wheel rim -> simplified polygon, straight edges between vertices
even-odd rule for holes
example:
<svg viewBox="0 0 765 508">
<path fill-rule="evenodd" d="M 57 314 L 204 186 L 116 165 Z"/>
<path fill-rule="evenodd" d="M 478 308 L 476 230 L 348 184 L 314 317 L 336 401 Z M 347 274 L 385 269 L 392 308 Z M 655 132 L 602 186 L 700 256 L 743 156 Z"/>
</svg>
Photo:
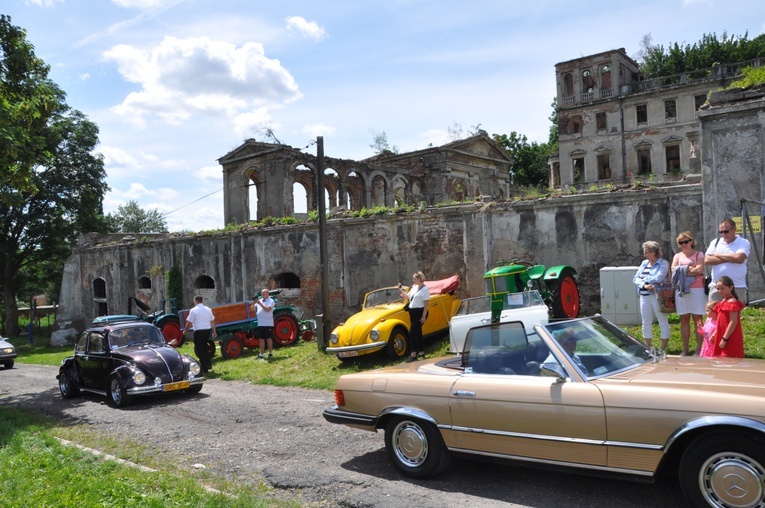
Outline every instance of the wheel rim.
<svg viewBox="0 0 765 508">
<path fill-rule="evenodd" d="M 765 496 L 765 467 L 749 456 L 734 452 L 727 452 L 714 455 L 705 462 L 700 471 L 699 482 L 704 496 L 711 506 L 741 508 L 762 506 Z"/>
<path fill-rule="evenodd" d="M 400 332 L 394 334 L 390 339 L 392 343 L 393 350 L 398 357 L 402 357 L 405 354 L 407 345 L 405 337 Z"/>
<path fill-rule="evenodd" d="M 571 277 L 565 277 L 561 282 L 559 295 L 561 308 L 567 317 L 574 318 L 578 316 L 579 310 L 579 297 L 576 284 Z"/>
<path fill-rule="evenodd" d="M 112 379 L 110 385 L 111 389 L 110 391 L 112 400 L 117 404 L 120 404 L 122 400 L 122 389 L 117 379 Z"/>
<path fill-rule="evenodd" d="M 170 343 L 174 341 L 176 346 L 180 346 L 183 338 L 183 334 L 181 333 L 181 329 L 178 323 L 170 322 L 163 325 L 161 329 L 166 342 Z"/>
<path fill-rule="evenodd" d="M 69 376 L 66 374 L 62 374 L 59 379 L 60 383 L 59 381 L 60 390 L 63 395 L 67 395 L 68 394 L 70 389 Z"/>
<path fill-rule="evenodd" d="M 410 421 L 404 421 L 396 425 L 393 434 L 393 449 L 398 460 L 405 466 L 414 468 L 423 464 L 427 458 L 428 450 L 428 445 L 427 438 L 423 429 L 418 425 Z"/>
<path fill-rule="evenodd" d="M 232 359 L 237 357 L 241 354 L 242 350 L 242 346 L 238 339 L 230 339 L 225 342 L 223 350 L 228 358 L 232 358 Z"/>
<path fill-rule="evenodd" d="M 276 318 L 274 325 L 274 340 L 280 345 L 290 345 L 296 341 L 298 332 L 298 328 L 295 322 L 290 318 L 286 316 Z"/>
</svg>

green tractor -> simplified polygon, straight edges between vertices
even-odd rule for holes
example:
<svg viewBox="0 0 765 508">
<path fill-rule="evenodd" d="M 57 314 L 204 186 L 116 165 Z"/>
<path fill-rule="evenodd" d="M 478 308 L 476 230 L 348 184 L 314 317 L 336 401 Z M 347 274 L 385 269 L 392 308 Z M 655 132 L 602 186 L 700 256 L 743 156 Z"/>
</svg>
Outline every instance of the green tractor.
<svg viewBox="0 0 765 508">
<path fill-rule="evenodd" d="M 576 271 L 573 267 L 565 265 L 554 266 L 549 268 L 519 260 L 499 261 L 496 267 L 485 274 L 486 294 L 492 297 L 492 322 L 498 321 L 507 295 L 533 289 L 537 289 L 550 310 L 552 317 L 557 318 L 574 318 L 578 316 L 580 309 L 580 299 L 577 283 L 575 279 Z"/>
</svg>

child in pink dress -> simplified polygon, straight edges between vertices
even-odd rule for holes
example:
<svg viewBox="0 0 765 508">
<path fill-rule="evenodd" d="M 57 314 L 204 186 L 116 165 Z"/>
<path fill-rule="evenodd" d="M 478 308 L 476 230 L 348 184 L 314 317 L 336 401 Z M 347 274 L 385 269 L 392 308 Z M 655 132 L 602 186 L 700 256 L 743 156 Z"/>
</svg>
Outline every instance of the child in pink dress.
<svg viewBox="0 0 765 508">
<path fill-rule="evenodd" d="M 707 318 L 701 330 L 703 337 L 703 342 L 699 356 L 704 357 L 712 357 L 714 350 L 714 340 L 717 323 L 717 313 L 714 309 L 716 302 L 709 302 L 706 306 L 706 310 Z"/>
</svg>

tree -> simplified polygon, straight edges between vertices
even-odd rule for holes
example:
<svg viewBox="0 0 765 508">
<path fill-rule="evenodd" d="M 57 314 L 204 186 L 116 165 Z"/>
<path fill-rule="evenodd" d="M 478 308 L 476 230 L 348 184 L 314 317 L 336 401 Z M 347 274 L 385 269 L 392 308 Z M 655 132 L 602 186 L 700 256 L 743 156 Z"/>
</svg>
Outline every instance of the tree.
<svg viewBox="0 0 765 508">
<path fill-rule="evenodd" d="M 687 44 L 670 43 L 666 49 L 661 45 L 652 45 L 650 35 L 644 36 L 642 41 L 639 56 L 643 59 L 639 62 L 641 74 L 651 77 L 666 76 L 687 72 L 704 70 L 720 64 L 728 64 L 747 61 L 765 56 L 765 33 L 749 41 L 747 32 L 742 36 L 728 36 L 725 31 L 720 38 L 715 34 L 704 34 L 701 40 L 691 45 Z"/>
<path fill-rule="evenodd" d="M 47 129 L 49 119 L 61 111 L 61 101 L 63 94 L 53 82 L 47 79 L 49 68 L 43 61 L 35 56 L 33 47 L 26 39 L 25 31 L 12 25 L 10 16 L 0 15 L 0 180 L 9 184 L 13 188 L 26 191 L 34 190 L 32 180 L 33 168 L 50 157 Z M 4 193 L 0 197 L 0 202 L 6 202 L 12 197 Z"/>
<path fill-rule="evenodd" d="M 0 265 L 4 274 L 0 283 L 5 311 L 6 334 L 13 336 L 19 333 L 17 297 L 27 298 L 25 291 L 56 288 L 61 279 L 63 263 L 71 253 L 80 234 L 88 231 L 106 232 L 106 225 L 101 206 L 104 195 L 108 189 L 102 156 L 94 152 L 98 139 L 98 128 L 81 113 L 66 106 L 64 93 L 47 78 L 48 67 L 35 57 L 32 45 L 26 42 L 23 30 L 10 25 L 10 18 L 0 16 L 0 98 L 0 118 L 15 120 L 23 118 L 17 105 L 7 101 L 14 96 L 27 101 L 27 107 L 42 103 L 47 104 L 43 111 L 30 112 L 29 132 L 24 134 L 22 125 L 2 125 L 2 134 L 16 137 L 3 139 L 0 160 L 0 171 L 4 177 L 0 182 Z"/>
<path fill-rule="evenodd" d="M 511 183 L 515 185 L 536 186 L 547 185 L 548 177 L 547 161 L 550 149 L 546 143 L 539 144 L 535 142 L 529 143 L 526 136 L 512 131 L 509 136 L 504 134 L 500 135 L 496 134 L 492 136 L 495 142 L 510 154 L 513 161 L 513 166 L 511 170 Z"/>
<path fill-rule="evenodd" d="M 130 200 L 125 206 L 119 206 L 117 211 L 114 215 L 110 214 L 107 217 L 110 231 L 120 233 L 162 233 L 168 231 L 166 221 L 160 212 L 156 209 L 144 210 L 140 207 L 136 201 Z"/>
<path fill-rule="evenodd" d="M 369 145 L 375 152 L 376 155 L 386 154 L 384 155 L 394 154 L 398 154 L 398 149 L 395 145 L 391 146 L 388 141 L 387 135 L 384 131 L 380 133 L 374 132 L 376 131 L 371 131 L 373 138 L 373 143 Z"/>
</svg>

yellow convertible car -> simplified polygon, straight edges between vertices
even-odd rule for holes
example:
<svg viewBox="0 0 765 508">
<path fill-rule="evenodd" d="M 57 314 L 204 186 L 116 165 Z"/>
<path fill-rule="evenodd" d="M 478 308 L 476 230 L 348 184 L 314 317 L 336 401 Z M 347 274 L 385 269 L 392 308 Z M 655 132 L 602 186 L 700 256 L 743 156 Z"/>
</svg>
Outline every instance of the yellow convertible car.
<svg viewBox="0 0 765 508">
<path fill-rule="evenodd" d="M 389 287 L 376 290 L 366 294 L 361 311 L 353 315 L 334 329 L 330 336 L 330 345 L 325 351 L 343 360 L 384 350 L 388 357 L 395 360 L 409 355 L 410 349 L 408 334 L 410 327 L 409 313 L 404 308 L 404 302 L 397 287 Z M 454 293 L 459 284 L 459 275 L 448 278 L 424 283 L 430 291 L 429 310 L 427 319 L 423 326 L 423 337 L 445 334 L 448 330 L 448 322 L 459 308 L 460 300 L 455 297 Z"/>
<path fill-rule="evenodd" d="M 474 327 L 468 333 L 462 355 L 413 363 L 341 376 L 335 391 L 336 404 L 323 412 L 327 421 L 369 431 L 384 430 L 386 452 L 396 468 L 406 476 L 422 479 L 436 475 L 447 465 L 452 455 L 486 459 L 501 459 L 545 468 L 614 475 L 650 482 L 662 475 L 677 475 L 686 500 L 693 507 L 765 507 L 765 360 L 668 356 L 645 345 L 600 316 L 537 325 L 528 334 L 520 321 Z"/>
</svg>

